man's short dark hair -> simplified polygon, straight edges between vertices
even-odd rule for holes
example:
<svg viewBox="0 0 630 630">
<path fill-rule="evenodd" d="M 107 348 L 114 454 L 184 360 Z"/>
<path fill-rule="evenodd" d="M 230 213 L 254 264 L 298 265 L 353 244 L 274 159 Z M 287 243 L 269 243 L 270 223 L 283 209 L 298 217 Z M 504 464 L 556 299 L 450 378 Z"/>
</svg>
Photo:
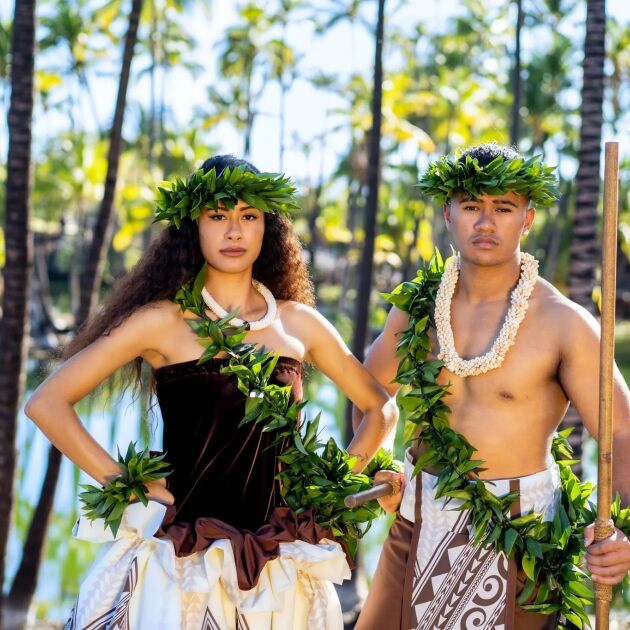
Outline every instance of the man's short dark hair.
<svg viewBox="0 0 630 630">
<path fill-rule="evenodd" d="M 457 161 L 464 164 L 467 156 L 478 161 L 479 166 L 484 167 L 488 165 L 493 160 L 498 157 L 502 157 L 506 160 L 510 160 L 523 157 L 520 153 L 510 146 L 506 145 L 502 145 L 495 143 L 487 143 L 478 145 L 469 148 L 461 154 Z"/>
</svg>

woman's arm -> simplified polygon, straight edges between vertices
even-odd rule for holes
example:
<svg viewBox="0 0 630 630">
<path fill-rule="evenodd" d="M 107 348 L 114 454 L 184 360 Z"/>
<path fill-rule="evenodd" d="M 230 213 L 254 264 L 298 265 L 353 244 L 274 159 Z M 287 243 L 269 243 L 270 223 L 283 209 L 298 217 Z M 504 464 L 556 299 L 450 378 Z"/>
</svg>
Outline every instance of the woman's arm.
<svg viewBox="0 0 630 630">
<path fill-rule="evenodd" d="M 306 359 L 311 362 L 323 373 L 336 383 L 363 414 L 362 418 L 355 428 L 354 436 L 347 449 L 349 453 L 360 458 L 354 470 L 359 471 L 364 468 L 396 425 L 398 412 L 395 402 L 390 398 L 385 390 L 352 354 L 334 327 L 317 311 L 303 305 L 295 305 L 300 324 L 300 335 L 304 340 L 306 348 Z"/>
<path fill-rule="evenodd" d="M 99 482 L 104 483 L 119 475 L 121 471 L 117 463 L 96 441 L 85 429 L 72 406 L 91 392 L 115 371 L 139 356 L 151 351 L 158 351 L 156 343 L 164 333 L 166 323 L 164 309 L 157 306 L 143 308 L 135 312 L 119 326 L 72 357 L 38 387 L 25 406 L 25 414 L 32 419 L 58 449 L 84 471 Z"/>
</svg>

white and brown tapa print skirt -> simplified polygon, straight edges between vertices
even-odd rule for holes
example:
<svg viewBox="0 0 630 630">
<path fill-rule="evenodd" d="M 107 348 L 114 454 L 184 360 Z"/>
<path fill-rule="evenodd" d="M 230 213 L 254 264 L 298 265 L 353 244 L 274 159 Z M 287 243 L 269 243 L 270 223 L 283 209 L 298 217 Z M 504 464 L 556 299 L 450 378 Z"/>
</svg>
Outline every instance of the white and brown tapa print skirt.
<svg viewBox="0 0 630 630">
<path fill-rule="evenodd" d="M 100 521 L 91 522 L 82 517 L 75 528 L 75 537 L 104 544 L 104 548 L 82 585 L 66 630 L 340 630 L 343 626 L 340 604 L 332 583 L 340 583 L 351 576 L 344 551 L 338 543 L 326 540 L 313 544 L 298 540 L 280 544 L 280 555 L 266 563 L 254 588 L 244 591 L 239 589 L 232 547 L 228 540 L 216 540 L 207 550 L 183 557 L 176 557 L 171 539 L 154 537 L 165 515 L 165 506 L 151 501 L 147 507 L 139 503 L 133 504 L 126 509 L 121 526 L 115 539 Z"/>
<path fill-rule="evenodd" d="M 555 618 L 525 611 L 515 602 L 524 585 L 514 562 L 488 548 L 478 548 L 470 539 L 471 512 L 451 509 L 462 503 L 454 500 L 447 505 L 444 499 L 435 500 L 436 477 L 425 472 L 412 479 L 413 463 L 408 452 L 405 468 L 406 484 L 401 506 L 384 545 L 368 596 L 354 630 L 547 630 L 556 628 Z M 520 492 L 520 503 L 515 502 L 511 513 L 513 517 L 533 511 L 543 514 L 545 519 L 553 518 L 560 499 L 559 471 L 555 465 L 544 471 L 521 478 L 486 482 L 488 489 L 498 496 L 516 490 Z"/>
<path fill-rule="evenodd" d="M 411 480 L 413 465 L 408 455 L 406 463 L 407 484 L 400 511 L 402 517 L 421 524 L 412 540 L 411 554 L 407 565 L 408 579 L 403 605 L 408 614 L 404 628 L 412 630 L 457 630 L 461 629 L 510 630 L 514 627 L 516 591 L 516 567 L 502 552 L 497 555 L 491 546 L 479 548 L 470 538 L 471 515 L 469 510 L 457 510 L 462 501 L 452 500 L 447 503 L 445 498 L 436 499 L 434 491 L 438 477 L 424 472 Z M 512 517 L 533 512 L 542 513 L 545 520 L 552 520 L 560 500 L 560 480 L 558 466 L 554 465 L 538 473 L 515 479 L 504 479 L 485 482 L 488 490 L 499 497 L 513 491 L 519 491 L 519 499 L 512 508 Z"/>
</svg>

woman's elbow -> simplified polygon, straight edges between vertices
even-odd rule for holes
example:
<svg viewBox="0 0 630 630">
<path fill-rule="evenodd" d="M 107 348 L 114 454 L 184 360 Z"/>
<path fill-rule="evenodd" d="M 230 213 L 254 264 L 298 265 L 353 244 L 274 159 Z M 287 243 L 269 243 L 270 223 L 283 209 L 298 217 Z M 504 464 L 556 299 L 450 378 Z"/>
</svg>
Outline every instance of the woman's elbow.
<svg viewBox="0 0 630 630">
<path fill-rule="evenodd" d="M 26 403 L 24 407 L 24 412 L 27 417 L 32 421 L 37 422 L 37 418 L 41 416 L 41 410 L 45 407 L 45 402 L 41 399 L 43 398 L 41 394 L 35 391 L 30 397 Z"/>
<path fill-rule="evenodd" d="M 365 417 L 379 418 L 379 423 L 382 429 L 388 432 L 396 426 L 399 415 L 399 411 L 395 399 L 390 397 L 385 393 L 378 397 L 378 402 L 368 408 L 365 413 Z"/>
<path fill-rule="evenodd" d="M 386 426 L 390 430 L 396 426 L 398 420 L 399 414 L 399 410 L 395 398 L 388 397 L 387 401 L 383 404 L 383 412 L 384 422 Z"/>
<path fill-rule="evenodd" d="M 53 400 L 44 390 L 43 392 L 40 386 L 29 398 L 24 407 L 24 412 L 26 416 L 36 424 L 40 426 L 46 417 L 57 413 L 58 409 L 58 401 Z"/>
</svg>

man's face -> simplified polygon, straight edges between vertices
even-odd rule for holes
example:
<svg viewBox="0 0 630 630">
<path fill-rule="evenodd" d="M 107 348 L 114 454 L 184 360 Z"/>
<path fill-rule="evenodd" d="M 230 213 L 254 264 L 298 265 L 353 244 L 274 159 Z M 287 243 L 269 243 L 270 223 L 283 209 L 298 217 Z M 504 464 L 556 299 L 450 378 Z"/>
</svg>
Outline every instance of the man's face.
<svg viewBox="0 0 630 630">
<path fill-rule="evenodd" d="M 455 249 L 459 251 L 463 259 L 482 265 L 493 265 L 505 262 L 514 256 L 519 249 L 520 238 L 528 232 L 534 220 L 535 210 L 528 207 L 528 198 L 509 192 L 501 195 L 482 195 L 477 201 L 461 193 L 453 195 L 450 204 L 444 205 L 444 216 L 447 227 L 451 233 Z"/>
</svg>

